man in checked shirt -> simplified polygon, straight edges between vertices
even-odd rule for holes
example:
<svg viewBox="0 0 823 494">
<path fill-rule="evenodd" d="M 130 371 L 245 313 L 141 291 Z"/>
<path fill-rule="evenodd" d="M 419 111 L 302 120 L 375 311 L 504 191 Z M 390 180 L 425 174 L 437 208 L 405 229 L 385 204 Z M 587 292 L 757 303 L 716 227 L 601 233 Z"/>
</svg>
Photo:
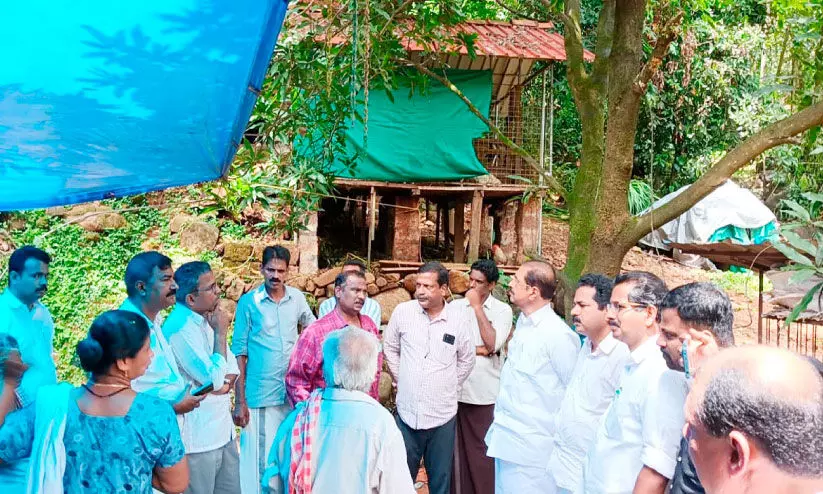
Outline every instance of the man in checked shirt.
<svg viewBox="0 0 823 494">
<path fill-rule="evenodd" d="M 474 366 L 475 352 L 470 324 L 466 311 L 446 303 L 448 291 L 448 272 L 440 263 L 432 262 L 424 265 L 419 269 L 416 283 L 415 300 L 402 303 L 394 310 L 384 334 L 384 355 L 398 391 L 396 401 L 398 414 L 397 422 L 404 439 L 411 476 L 415 479 L 422 456 L 427 473 L 430 494 L 445 494 L 449 492 L 455 436 L 455 419 L 460 388 Z"/>
</svg>

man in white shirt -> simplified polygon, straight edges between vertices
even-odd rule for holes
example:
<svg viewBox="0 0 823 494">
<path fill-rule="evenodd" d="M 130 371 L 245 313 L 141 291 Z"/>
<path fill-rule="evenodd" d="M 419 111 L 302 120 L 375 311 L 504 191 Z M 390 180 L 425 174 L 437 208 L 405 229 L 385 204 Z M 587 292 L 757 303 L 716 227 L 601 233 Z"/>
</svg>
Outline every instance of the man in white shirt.
<svg viewBox="0 0 823 494">
<path fill-rule="evenodd" d="M 174 304 L 177 286 L 174 280 L 171 259 L 155 250 L 136 254 L 128 263 L 124 277 L 128 297 L 119 308 L 140 315 L 146 320 L 150 328 L 150 347 L 154 355 L 144 375 L 132 381 L 132 388 L 137 392 L 145 393 L 170 402 L 178 416 L 178 422 L 182 428 L 184 414 L 196 408 L 205 397 L 191 396 L 191 391 L 179 370 L 175 356 L 161 329 L 161 312 Z"/>
<path fill-rule="evenodd" d="M 348 326 L 328 334 L 323 344 L 323 369 L 326 388 L 316 390 L 307 400 L 300 402 L 280 426 L 269 456 L 268 466 L 263 481 L 264 485 L 275 485 L 284 492 L 308 492 L 303 489 L 307 483 L 313 493 L 356 494 L 415 494 L 415 489 L 407 466 L 404 440 L 390 413 L 368 393 L 378 367 L 379 340 L 372 334 L 359 328 Z M 307 469 L 307 475 L 291 475 L 291 467 Z"/>
<path fill-rule="evenodd" d="M 48 310 L 39 300 L 46 294 L 49 269 L 51 258 L 45 251 L 32 246 L 24 246 L 14 251 L 9 259 L 9 285 L 0 297 L 0 334 L 6 334 L 15 338 L 21 359 L 28 367 L 16 389 L 16 406 L 29 406 L 34 402 L 37 392 L 42 386 L 56 384 L 57 379 L 53 353 L 54 321 Z M 13 463 L 0 466 L 0 484 L 9 488 L 9 492 L 16 492 L 15 488 L 24 491 L 29 460 L 25 459 Z"/>
<path fill-rule="evenodd" d="M 383 344 L 385 359 L 397 388 L 396 402 L 398 414 L 397 422 L 405 442 L 408 466 L 412 479 L 416 478 L 422 456 L 425 465 L 431 494 L 447 494 L 450 487 L 454 445 L 455 418 L 460 387 L 474 367 L 474 345 L 466 311 L 445 302 L 449 281 L 448 272 L 440 263 L 430 262 L 419 268 L 416 283 L 415 300 L 399 304 L 394 311 L 384 334 Z"/>
<path fill-rule="evenodd" d="M 639 270 L 616 276 L 607 317 L 614 336 L 627 345 L 631 353 L 614 398 L 598 428 L 594 443 L 587 454 L 581 481 L 576 491 L 580 494 L 662 494 L 675 469 L 677 451 L 684 421 L 682 404 L 686 393 L 685 382 L 682 377 L 668 370 L 656 341 L 658 330 L 658 306 L 667 292 L 665 283 L 653 274 Z"/>
<path fill-rule="evenodd" d="M 613 285 L 611 278 L 598 274 L 586 274 L 580 278 L 574 297 L 574 304 L 571 311 L 574 328 L 586 337 L 578 355 L 570 383 L 557 415 L 557 428 L 553 449 L 548 464 L 548 468 L 561 494 L 570 494 L 576 488 L 581 476 L 586 453 L 593 442 L 598 424 L 613 398 L 629 355 L 628 346 L 614 338 L 606 317 Z"/>
<path fill-rule="evenodd" d="M 499 269 L 493 260 L 483 259 L 472 264 L 470 271 L 470 289 L 464 298 L 450 303 L 457 307 L 463 307 L 469 314 L 475 349 L 475 367 L 463 384 L 457 410 L 454 470 L 452 474 L 452 492 L 458 494 L 469 494 L 492 493 L 494 489 L 494 460 L 487 456 L 484 438 L 494 418 L 494 404 L 499 390 L 502 362 L 500 353 L 511 331 L 513 316 L 511 306 L 492 297 L 492 293 L 499 279 Z"/>
<path fill-rule="evenodd" d="M 552 265 L 539 261 L 528 261 L 521 266 L 511 281 L 510 299 L 521 311 L 513 336 L 508 347 L 508 357 L 501 372 L 500 390 L 494 412 L 494 421 L 485 439 L 488 446 L 488 456 L 495 458 L 495 493 L 500 494 L 552 494 L 557 490 L 552 477 L 546 470 L 546 460 L 551 455 L 555 430 L 555 416 L 571 378 L 580 344 L 580 339 L 553 310 L 551 302 L 556 286 L 556 277 Z"/>
<path fill-rule="evenodd" d="M 177 285 L 176 298 L 177 302 L 162 328 L 175 356 L 183 378 L 195 388 L 211 384 L 214 390 L 206 395 L 199 407 L 186 414 L 181 434 L 186 450 L 190 473 L 190 482 L 186 494 L 237 494 L 240 489 L 238 449 L 234 441 L 234 426 L 232 422 L 230 390 L 239 372 L 234 355 L 227 349 L 226 335 L 230 321 L 218 307 L 220 291 L 209 264 L 200 260 L 181 265 L 175 272 L 174 279 Z"/>
<path fill-rule="evenodd" d="M 378 329 L 381 327 L 382 311 L 378 302 L 366 296 L 362 307 L 359 314 L 370 318 Z M 366 266 L 362 261 L 355 259 L 350 259 L 343 264 L 341 274 L 352 272 L 359 272 L 362 276 L 366 276 Z M 338 302 L 337 298 L 334 296 L 321 303 L 318 309 L 318 319 L 322 318 L 334 310 Z"/>
</svg>

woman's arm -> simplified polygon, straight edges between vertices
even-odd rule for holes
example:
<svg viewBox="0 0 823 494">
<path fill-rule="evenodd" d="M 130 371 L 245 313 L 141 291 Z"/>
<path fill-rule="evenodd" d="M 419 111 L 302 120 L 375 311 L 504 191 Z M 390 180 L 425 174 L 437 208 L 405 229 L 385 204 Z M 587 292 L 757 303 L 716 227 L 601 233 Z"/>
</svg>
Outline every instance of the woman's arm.
<svg viewBox="0 0 823 494">
<path fill-rule="evenodd" d="M 163 468 L 158 466 L 154 468 L 153 472 L 152 485 L 155 489 L 167 494 L 177 494 L 181 493 L 188 487 L 189 481 L 189 469 L 186 457 L 184 457 L 176 464 L 167 468 Z"/>
</svg>

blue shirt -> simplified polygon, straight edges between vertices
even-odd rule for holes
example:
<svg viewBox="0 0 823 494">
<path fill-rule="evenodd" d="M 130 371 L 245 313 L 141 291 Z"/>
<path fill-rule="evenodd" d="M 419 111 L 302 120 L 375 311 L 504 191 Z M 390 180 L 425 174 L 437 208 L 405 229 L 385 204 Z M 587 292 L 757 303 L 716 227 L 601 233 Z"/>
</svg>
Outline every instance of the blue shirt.
<svg viewBox="0 0 823 494">
<path fill-rule="evenodd" d="M 279 303 L 270 298 L 264 284 L 240 297 L 237 309 L 231 350 L 234 355 L 247 357 L 245 390 L 247 405 L 252 408 L 259 408 L 286 404 L 285 376 L 288 366 L 289 360 L 298 336 L 297 327 L 299 323 L 304 328 L 316 320 L 309 307 L 304 294 L 295 288 L 286 286 L 286 293 Z"/>
<path fill-rule="evenodd" d="M 27 406 L 33 402 L 40 387 L 57 383 L 56 369 L 52 354 L 53 350 L 54 322 L 47 308 L 39 302 L 35 303 L 31 309 L 21 302 L 8 288 L 0 297 L 0 333 L 7 333 L 16 339 L 22 360 L 30 367 L 24 374 L 18 389 L 18 394 L 22 405 Z"/>
<path fill-rule="evenodd" d="M 132 494 L 152 494 L 152 472 L 155 467 L 168 468 L 178 463 L 184 457 L 184 448 L 172 407 L 165 401 L 138 393 L 126 415 L 119 417 L 98 417 L 84 414 L 78 407 L 74 398 L 69 401 L 63 442 L 66 450 L 66 465 L 63 480 L 65 494 L 95 493 Z M 30 455 L 34 438 L 35 406 L 30 406 L 9 414 L 0 432 L 0 458 L 5 462 L 12 462 Z"/>
<path fill-rule="evenodd" d="M 371 298 L 366 297 L 363 306 L 360 311 L 361 315 L 369 317 L 374 322 L 375 326 L 379 329 L 381 325 L 382 311 L 378 302 Z M 337 300 L 336 297 L 331 297 L 323 302 L 318 309 L 318 318 L 321 318 L 333 311 L 337 304 Z"/>
</svg>

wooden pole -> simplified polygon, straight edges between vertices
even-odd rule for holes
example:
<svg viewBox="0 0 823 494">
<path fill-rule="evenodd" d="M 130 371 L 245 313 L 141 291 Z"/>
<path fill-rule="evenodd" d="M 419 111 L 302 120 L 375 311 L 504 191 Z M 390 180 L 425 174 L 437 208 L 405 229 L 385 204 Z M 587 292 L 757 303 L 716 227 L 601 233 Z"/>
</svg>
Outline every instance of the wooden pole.
<svg viewBox="0 0 823 494">
<path fill-rule="evenodd" d="M 455 203 L 454 226 L 455 237 L 453 255 L 453 259 L 455 263 L 461 263 L 465 262 L 465 249 L 464 251 L 465 232 L 464 228 L 465 222 L 464 211 L 465 213 L 465 200 L 462 198 L 458 198 Z"/>
<path fill-rule="evenodd" d="M 367 263 L 371 263 L 372 249 L 372 243 L 375 237 L 375 229 L 376 207 L 377 203 L 376 198 L 376 191 L 375 187 L 371 187 L 370 190 L 369 213 L 369 232 L 368 236 L 367 259 Z"/>
<path fill-rule="evenodd" d="M 450 226 L 450 220 L 449 207 L 448 203 L 445 203 L 443 213 L 443 219 L 444 241 L 444 246 L 447 252 L 450 246 L 449 232 L 450 230 L 449 224 Z"/>
<path fill-rule="evenodd" d="M 439 203 L 436 206 L 436 219 L 435 224 L 436 222 L 435 241 L 435 246 L 436 248 L 440 241 L 441 221 L 441 207 Z"/>
<path fill-rule="evenodd" d="M 473 193 L 471 209 L 471 216 L 468 261 L 471 264 L 479 258 L 480 235 L 483 228 L 483 192 L 480 190 L 475 190 Z"/>
<path fill-rule="evenodd" d="M 762 269 L 758 271 L 759 277 L 758 304 L 758 311 L 757 315 L 758 319 L 757 325 L 758 329 L 758 343 L 761 344 L 763 343 L 762 326 L 763 297 L 764 278 Z"/>
</svg>

